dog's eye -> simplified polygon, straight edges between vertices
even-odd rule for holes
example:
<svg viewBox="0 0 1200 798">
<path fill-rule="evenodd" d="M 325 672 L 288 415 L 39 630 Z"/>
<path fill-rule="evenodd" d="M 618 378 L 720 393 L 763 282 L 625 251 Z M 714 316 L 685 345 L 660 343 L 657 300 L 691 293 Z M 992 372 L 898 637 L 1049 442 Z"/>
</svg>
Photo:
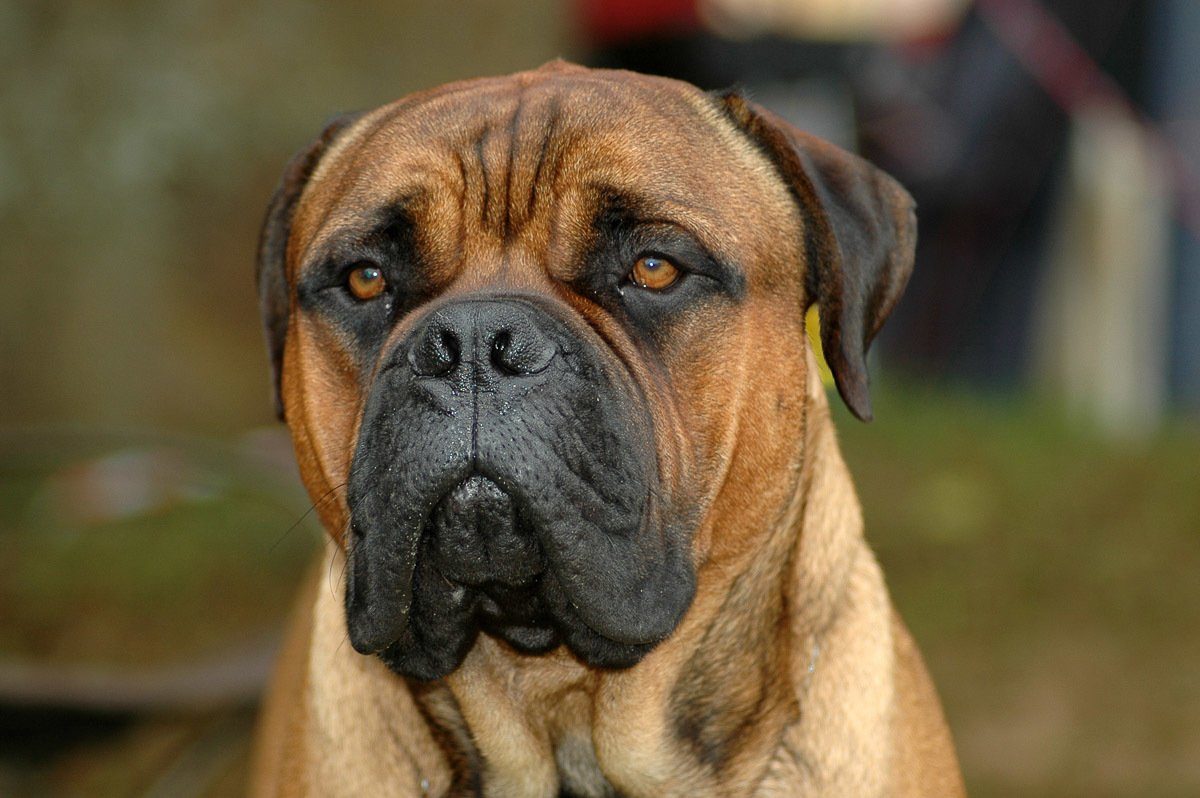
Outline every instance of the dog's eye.
<svg viewBox="0 0 1200 798">
<path fill-rule="evenodd" d="M 629 278 L 633 283 L 642 288 L 653 291 L 660 291 L 669 287 L 679 279 L 681 272 L 679 268 L 665 258 L 647 255 L 639 258 L 635 263 L 630 273 Z"/>
<path fill-rule="evenodd" d="M 347 278 L 347 286 L 352 295 L 360 301 L 366 301 L 380 296 L 386 290 L 386 283 L 382 271 L 377 267 L 370 265 L 360 265 L 351 271 Z"/>
</svg>

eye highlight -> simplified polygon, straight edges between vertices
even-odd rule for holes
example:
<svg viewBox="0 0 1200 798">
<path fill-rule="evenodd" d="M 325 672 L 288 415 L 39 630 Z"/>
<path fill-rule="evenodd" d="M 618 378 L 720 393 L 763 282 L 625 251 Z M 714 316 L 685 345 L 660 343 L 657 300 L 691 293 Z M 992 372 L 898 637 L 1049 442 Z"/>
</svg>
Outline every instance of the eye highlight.
<svg viewBox="0 0 1200 798">
<path fill-rule="evenodd" d="M 662 291 L 674 284 L 681 275 L 680 269 L 671 262 L 665 258 L 647 255 L 639 258 L 635 263 L 629 275 L 629 279 L 636 285 L 641 288 L 653 291 Z"/>
<path fill-rule="evenodd" d="M 351 294 L 360 301 L 370 300 L 383 294 L 387 286 L 381 269 L 373 265 L 363 264 L 352 270 L 347 277 L 346 285 Z"/>
</svg>

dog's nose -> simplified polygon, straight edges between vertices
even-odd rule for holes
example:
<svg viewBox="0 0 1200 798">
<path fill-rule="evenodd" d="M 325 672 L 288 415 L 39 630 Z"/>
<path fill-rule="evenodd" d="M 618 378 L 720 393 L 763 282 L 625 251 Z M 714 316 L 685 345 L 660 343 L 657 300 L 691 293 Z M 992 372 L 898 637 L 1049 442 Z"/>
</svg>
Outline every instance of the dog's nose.
<svg viewBox="0 0 1200 798">
<path fill-rule="evenodd" d="M 443 377 L 451 375 L 463 364 L 473 365 L 478 372 L 504 378 L 527 376 L 542 372 L 549 366 L 557 351 L 556 346 L 538 326 L 533 310 L 521 301 L 487 300 L 464 300 L 441 307 L 430 315 L 414 333 L 408 359 L 414 374 L 420 377 Z"/>
</svg>

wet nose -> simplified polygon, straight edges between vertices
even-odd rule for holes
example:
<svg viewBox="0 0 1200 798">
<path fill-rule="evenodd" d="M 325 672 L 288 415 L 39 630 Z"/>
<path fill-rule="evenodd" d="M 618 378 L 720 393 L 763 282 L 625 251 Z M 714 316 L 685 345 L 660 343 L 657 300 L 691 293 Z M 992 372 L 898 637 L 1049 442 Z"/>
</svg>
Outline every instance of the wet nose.
<svg viewBox="0 0 1200 798">
<path fill-rule="evenodd" d="M 554 359 L 557 349 L 535 321 L 533 310 L 520 301 L 490 300 L 464 300 L 443 306 L 431 314 L 415 332 L 408 359 L 414 374 L 420 377 L 450 377 L 464 364 L 474 365 L 477 370 L 495 378 L 508 379 L 532 375 L 544 371 Z"/>
</svg>

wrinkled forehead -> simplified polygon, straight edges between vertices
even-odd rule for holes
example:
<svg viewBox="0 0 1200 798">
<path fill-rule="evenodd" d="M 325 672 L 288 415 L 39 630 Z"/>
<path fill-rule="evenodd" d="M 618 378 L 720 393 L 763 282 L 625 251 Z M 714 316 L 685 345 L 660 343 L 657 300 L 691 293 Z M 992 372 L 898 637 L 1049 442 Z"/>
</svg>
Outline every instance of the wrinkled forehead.
<svg viewBox="0 0 1200 798">
<path fill-rule="evenodd" d="M 436 203 L 438 214 L 459 214 L 473 230 L 492 231 L 506 240 L 551 213 L 569 213 L 571 208 L 594 208 L 599 197 L 612 193 L 650 208 L 663 220 L 685 226 L 716 250 L 724 249 L 739 209 L 763 206 L 763 186 L 774 186 L 774 201 L 787 205 L 786 194 L 763 157 L 726 121 L 714 100 L 690 85 L 666 79 L 590 70 L 540 71 L 453 84 L 400 100 L 364 116 L 337 140 L 314 174 L 296 214 L 293 243 L 304 248 L 362 224 L 379 208 L 404 200 Z"/>
</svg>

